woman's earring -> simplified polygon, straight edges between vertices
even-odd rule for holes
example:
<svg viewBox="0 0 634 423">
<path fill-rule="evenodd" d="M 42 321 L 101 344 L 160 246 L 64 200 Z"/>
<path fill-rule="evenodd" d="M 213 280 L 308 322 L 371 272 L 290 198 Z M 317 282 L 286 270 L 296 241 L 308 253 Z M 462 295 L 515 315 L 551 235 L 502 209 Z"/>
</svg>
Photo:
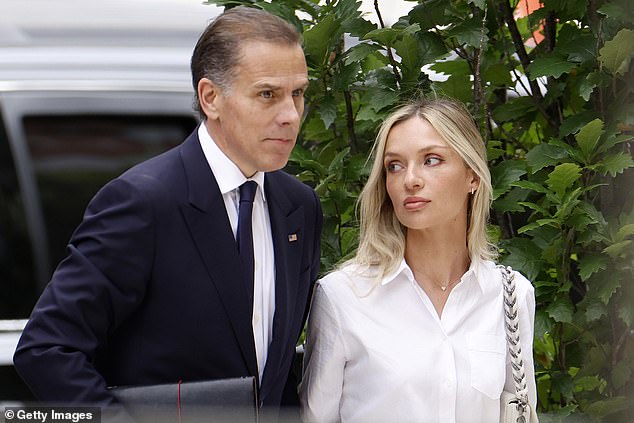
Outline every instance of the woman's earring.
<svg viewBox="0 0 634 423">
<path fill-rule="evenodd" d="M 475 190 L 472 186 L 471 191 L 471 195 L 473 195 L 475 191 Z"/>
</svg>

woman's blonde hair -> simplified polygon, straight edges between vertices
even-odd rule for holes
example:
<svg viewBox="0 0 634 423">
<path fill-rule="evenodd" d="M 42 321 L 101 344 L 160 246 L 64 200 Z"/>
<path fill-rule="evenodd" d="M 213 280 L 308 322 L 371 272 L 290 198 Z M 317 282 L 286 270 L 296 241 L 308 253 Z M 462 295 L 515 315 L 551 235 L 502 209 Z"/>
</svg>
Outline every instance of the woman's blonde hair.
<svg viewBox="0 0 634 423">
<path fill-rule="evenodd" d="M 386 190 L 386 173 L 383 162 L 386 143 L 390 130 L 399 123 L 415 117 L 422 119 L 429 123 L 438 133 L 462 158 L 464 162 L 476 175 L 480 184 L 469 202 L 467 229 L 467 245 L 470 258 L 493 259 L 495 255 L 495 248 L 489 241 L 486 229 L 492 197 L 491 178 L 487 163 L 486 148 L 471 115 L 463 104 L 454 100 L 444 98 L 431 100 L 425 99 L 416 99 L 400 107 L 389 115 L 380 128 L 370 157 L 374 157 L 370 175 L 359 197 L 360 236 L 359 245 L 356 255 L 351 261 L 364 267 L 378 266 L 378 277 L 383 277 L 397 267 L 404 256 L 406 229 L 398 220 Z"/>
</svg>

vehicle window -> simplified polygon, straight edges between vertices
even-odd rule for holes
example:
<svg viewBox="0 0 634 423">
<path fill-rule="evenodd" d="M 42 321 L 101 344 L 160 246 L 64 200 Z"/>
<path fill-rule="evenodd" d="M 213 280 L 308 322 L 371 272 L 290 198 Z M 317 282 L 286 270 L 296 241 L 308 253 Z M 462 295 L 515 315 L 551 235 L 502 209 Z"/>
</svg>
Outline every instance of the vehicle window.
<svg viewBox="0 0 634 423">
<path fill-rule="evenodd" d="M 105 115 L 85 115 L 43 116 L 25 116 L 23 123 L 27 142 L 38 187 L 47 234 L 50 261 L 53 267 L 66 255 L 66 246 L 74 230 L 79 223 L 89 201 L 104 184 L 135 164 L 160 153 L 180 143 L 197 126 L 193 116 Z"/>
<path fill-rule="evenodd" d="M 2 125 L 0 123 L 0 319 L 14 319 L 23 318 L 29 315 L 37 297 L 37 289 L 35 281 L 33 254 L 26 222 L 23 203 L 18 184 L 18 179 L 7 136 Z"/>
</svg>

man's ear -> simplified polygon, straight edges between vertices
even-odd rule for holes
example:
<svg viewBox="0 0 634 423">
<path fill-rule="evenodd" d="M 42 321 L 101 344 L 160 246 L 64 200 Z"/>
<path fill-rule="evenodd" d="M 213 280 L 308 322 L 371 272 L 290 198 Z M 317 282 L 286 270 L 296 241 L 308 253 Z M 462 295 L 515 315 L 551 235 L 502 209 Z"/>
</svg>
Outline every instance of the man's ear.
<svg viewBox="0 0 634 423">
<path fill-rule="evenodd" d="M 198 83 L 197 90 L 198 98 L 201 109 L 208 119 L 213 120 L 218 118 L 218 105 L 219 97 L 221 93 L 221 89 L 210 80 L 202 77 Z"/>
</svg>

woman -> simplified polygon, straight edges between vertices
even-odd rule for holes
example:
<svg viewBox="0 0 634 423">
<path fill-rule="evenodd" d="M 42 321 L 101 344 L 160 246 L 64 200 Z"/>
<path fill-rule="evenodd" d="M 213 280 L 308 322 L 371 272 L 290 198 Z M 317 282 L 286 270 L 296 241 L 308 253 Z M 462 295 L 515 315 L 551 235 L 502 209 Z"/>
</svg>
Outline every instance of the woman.
<svg viewBox="0 0 634 423">
<path fill-rule="evenodd" d="M 355 258 L 317 282 L 309 319 L 303 381 L 300 387 L 303 420 L 311 422 L 495 422 L 499 420 L 500 396 L 503 389 L 513 390 L 505 337 L 501 272 L 492 261 L 494 250 L 487 239 L 486 226 L 492 191 L 484 144 L 470 115 L 462 105 L 451 100 L 418 100 L 400 108 L 389 116 L 380 129 L 373 151 L 375 158 L 369 179 L 360 196 L 360 244 Z M 528 380 L 530 404 L 536 405 L 536 396 L 532 352 L 534 309 L 534 291 L 529 281 L 516 273 L 517 294 L 520 305 L 521 347 Z"/>
</svg>

